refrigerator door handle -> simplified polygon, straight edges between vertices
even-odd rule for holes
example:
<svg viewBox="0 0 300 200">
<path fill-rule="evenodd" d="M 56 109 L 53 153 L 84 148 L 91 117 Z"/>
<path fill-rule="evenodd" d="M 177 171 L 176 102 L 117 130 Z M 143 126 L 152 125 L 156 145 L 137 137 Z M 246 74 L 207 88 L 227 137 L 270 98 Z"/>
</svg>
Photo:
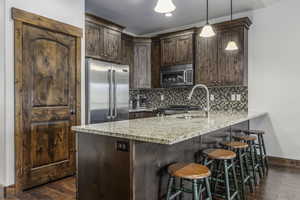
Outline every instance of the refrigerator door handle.
<svg viewBox="0 0 300 200">
<path fill-rule="evenodd" d="M 113 77 L 112 75 L 113 79 L 113 117 L 112 115 L 113 119 L 117 118 L 117 111 L 116 100 L 117 102 L 116 95 L 116 86 L 117 88 L 116 81 L 116 72 L 115 70 L 111 71 L 113 72 Z"/>
<path fill-rule="evenodd" d="M 112 94 L 111 90 L 112 80 L 112 76 L 110 68 L 108 71 L 108 78 L 107 76 L 109 84 L 109 89 L 108 102 L 109 106 L 108 104 L 109 109 L 108 110 L 107 119 L 111 119 L 112 117 L 112 108 L 111 104 Z"/>
</svg>

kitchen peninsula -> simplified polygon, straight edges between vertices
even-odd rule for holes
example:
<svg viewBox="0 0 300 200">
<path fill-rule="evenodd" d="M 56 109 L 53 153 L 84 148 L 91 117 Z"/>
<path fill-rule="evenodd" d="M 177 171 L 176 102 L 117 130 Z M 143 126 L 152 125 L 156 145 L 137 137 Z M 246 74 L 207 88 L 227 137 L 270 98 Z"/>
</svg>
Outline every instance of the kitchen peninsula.
<svg viewBox="0 0 300 200">
<path fill-rule="evenodd" d="M 212 112 L 207 119 L 204 114 L 199 112 L 187 117 L 186 115 L 177 115 L 139 119 L 80 126 L 71 128 L 77 133 L 78 179 L 78 200 L 91 199 L 106 199 L 151 200 L 155 200 L 162 199 L 166 191 L 167 179 L 166 166 L 175 162 L 192 162 L 196 159 L 197 152 L 204 148 L 214 146 L 224 139 L 224 135 L 229 134 L 232 129 L 249 129 L 249 120 L 266 115 L 266 113 L 227 112 Z"/>
</svg>

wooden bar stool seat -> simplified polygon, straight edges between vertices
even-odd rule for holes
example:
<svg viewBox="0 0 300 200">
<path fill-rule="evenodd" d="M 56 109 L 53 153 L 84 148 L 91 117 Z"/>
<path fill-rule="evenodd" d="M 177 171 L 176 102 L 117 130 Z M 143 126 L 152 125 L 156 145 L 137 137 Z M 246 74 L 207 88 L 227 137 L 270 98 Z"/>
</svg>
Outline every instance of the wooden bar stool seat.
<svg viewBox="0 0 300 200">
<path fill-rule="evenodd" d="M 170 166 L 169 165 L 168 171 L 170 175 L 175 177 L 187 179 L 202 179 L 210 176 L 211 174 L 210 170 L 206 166 L 194 163 L 177 163 Z"/>
<path fill-rule="evenodd" d="M 167 194 L 166 196 L 166 200 L 170 200 L 177 199 L 178 195 L 182 199 L 184 193 L 192 193 L 194 200 L 199 200 L 204 195 L 206 200 L 212 200 L 212 194 L 211 194 L 209 178 L 211 176 L 211 172 L 208 167 L 195 163 L 176 163 L 168 166 L 168 172 L 170 176 L 169 179 Z M 180 187 L 176 186 L 176 179 L 180 179 Z M 184 184 L 184 180 L 190 183 L 188 187 Z"/>
<path fill-rule="evenodd" d="M 207 149 L 202 152 L 210 159 L 217 160 L 223 160 L 232 159 L 236 158 L 236 154 L 235 152 L 223 149 Z"/>
<path fill-rule="evenodd" d="M 254 136 L 233 136 L 233 138 L 237 140 L 248 141 L 255 141 L 258 139 Z"/>
<path fill-rule="evenodd" d="M 243 149 L 248 148 L 249 145 L 246 143 L 237 141 L 234 141 L 230 142 L 222 142 L 221 144 L 227 147 L 234 149 Z"/>
</svg>

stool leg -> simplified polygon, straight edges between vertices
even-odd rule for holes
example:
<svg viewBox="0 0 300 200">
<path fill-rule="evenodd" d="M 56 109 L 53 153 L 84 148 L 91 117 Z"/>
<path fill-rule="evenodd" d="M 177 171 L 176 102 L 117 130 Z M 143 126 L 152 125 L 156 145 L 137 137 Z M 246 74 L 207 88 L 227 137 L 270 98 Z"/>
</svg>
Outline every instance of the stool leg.
<svg viewBox="0 0 300 200">
<path fill-rule="evenodd" d="M 237 178 L 235 165 L 235 161 L 233 160 L 231 160 L 232 166 L 232 170 L 234 183 L 235 191 L 237 191 L 237 199 L 240 200 L 240 195 L 239 191 Z"/>
<path fill-rule="evenodd" d="M 259 150 L 260 156 L 259 154 L 260 158 L 260 162 L 262 169 L 264 177 L 266 174 L 266 169 L 264 159 L 263 146 L 260 134 L 258 137 L 259 146 Z"/>
<path fill-rule="evenodd" d="M 250 156 L 251 160 L 252 170 L 253 178 L 255 186 L 257 186 L 257 182 L 256 171 L 255 166 L 256 168 L 255 163 L 254 152 L 253 147 L 254 149 L 254 144 L 253 142 L 249 142 L 250 152 Z"/>
<path fill-rule="evenodd" d="M 207 199 L 205 200 L 209 199 L 207 200 L 212 200 L 212 194 L 211 193 L 209 179 L 207 178 L 205 178 L 206 190 L 207 195 Z"/>
<path fill-rule="evenodd" d="M 168 187 L 166 200 L 170 200 L 172 189 L 174 181 L 174 177 L 170 176 L 169 179 Z"/>
<path fill-rule="evenodd" d="M 245 176 L 243 164 L 243 160 L 242 153 L 240 149 L 238 149 L 239 166 L 240 168 L 240 174 L 241 178 L 240 176 L 241 182 L 241 193 L 242 199 L 245 199 L 245 184 L 244 182 Z"/>
<path fill-rule="evenodd" d="M 193 197 L 194 200 L 199 200 L 199 197 L 197 185 L 197 180 L 193 180 L 193 195 L 194 199 Z"/>
<path fill-rule="evenodd" d="M 226 198 L 227 200 L 231 200 L 230 189 L 229 180 L 228 171 L 228 167 L 227 160 L 224 160 L 224 172 L 226 173 L 224 173 L 226 192 Z"/>
<path fill-rule="evenodd" d="M 254 146 L 254 152 L 255 160 L 255 164 L 258 165 L 258 170 L 260 179 L 262 179 L 263 175 L 263 170 L 258 157 L 258 152 L 256 151 L 258 151 L 256 146 Z"/>
<path fill-rule="evenodd" d="M 183 181 L 184 180 L 180 179 L 180 188 L 183 188 Z M 179 200 L 182 200 L 183 198 L 183 191 L 179 196 Z"/>
<path fill-rule="evenodd" d="M 247 175 L 246 174 L 247 179 L 249 176 L 248 182 L 247 180 L 249 188 L 251 193 L 255 192 L 254 191 L 252 183 L 252 177 L 249 169 L 249 165 L 248 160 L 249 162 L 248 154 L 247 150 L 244 150 L 244 160 L 245 168 Z"/>
<path fill-rule="evenodd" d="M 263 135 L 260 135 L 263 147 L 264 157 L 264 159 L 266 167 L 266 170 L 268 173 L 269 167 L 267 156 L 266 148 L 264 140 Z"/>
</svg>

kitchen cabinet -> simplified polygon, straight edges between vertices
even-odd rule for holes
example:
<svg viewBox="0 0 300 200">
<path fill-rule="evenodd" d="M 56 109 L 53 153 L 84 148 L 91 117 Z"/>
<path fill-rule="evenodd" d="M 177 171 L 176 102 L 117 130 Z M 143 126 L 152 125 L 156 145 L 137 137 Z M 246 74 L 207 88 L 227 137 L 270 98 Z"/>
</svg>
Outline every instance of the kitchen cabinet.
<svg viewBox="0 0 300 200">
<path fill-rule="evenodd" d="M 86 57 L 94 58 L 105 61 L 117 63 L 121 63 L 122 54 L 121 47 L 122 44 L 121 39 L 121 33 L 124 27 L 118 25 L 90 14 L 86 14 L 86 22 L 85 26 L 86 32 Z"/>
<path fill-rule="evenodd" d="M 132 88 L 151 88 L 151 39 L 147 38 L 135 38 L 134 41 L 134 63 L 132 71 L 133 71 L 133 83 Z"/>
<path fill-rule="evenodd" d="M 151 50 L 151 76 L 152 88 L 160 88 L 160 75 L 161 57 L 161 48 L 160 39 L 158 38 L 154 38 L 152 39 Z"/>
<path fill-rule="evenodd" d="M 130 80 L 129 84 L 130 88 L 132 88 L 134 83 L 133 84 L 134 78 L 133 74 L 134 60 L 134 48 L 133 37 L 125 34 L 122 34 L 122 45 L 121 49 L 122 51 L 121 62 L 123 65 L 127 65 L 129 66 L 130 76 L 129 74 Z"/>
<path fill-rule="evenodd" d="M 161 35 L 160 34 L 161 42 L 161 66 L 171 66 L 183 64 L 192 64 L 194 56 L 193 57 L 194 47 L 194 29 L 189 29 L 191 30 L 187 30 L 169 34 Z"/>
<path fill-rule="evenodd" d="M 248 30 L 251 24 L 250 18 L 242 18 L 233 21 L 225 22 L 213 25 L 218 35 L 211 38 L 202 38 L 198 36 L 196 38 L 196 44 L 195 53 L 196 57 L 195 62 L 195 84 L 202 83 L 211 86 L 234 86 L 247 85 L 248 79 Z M 225 48 L 230 40 L 234 40 L 238 44 L 239 49 L 235 51 L 226 51 Z M 200 34 L 201 28 L 198 31 Z"/>
</svg>

